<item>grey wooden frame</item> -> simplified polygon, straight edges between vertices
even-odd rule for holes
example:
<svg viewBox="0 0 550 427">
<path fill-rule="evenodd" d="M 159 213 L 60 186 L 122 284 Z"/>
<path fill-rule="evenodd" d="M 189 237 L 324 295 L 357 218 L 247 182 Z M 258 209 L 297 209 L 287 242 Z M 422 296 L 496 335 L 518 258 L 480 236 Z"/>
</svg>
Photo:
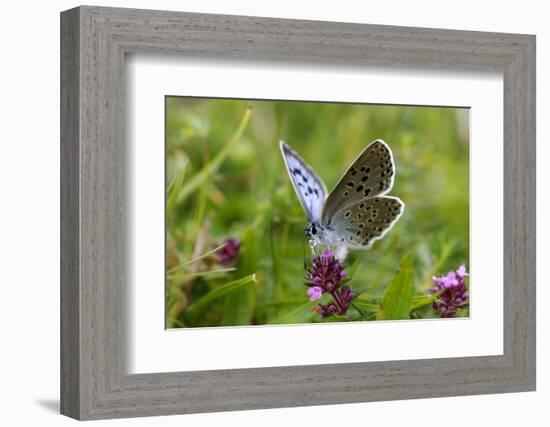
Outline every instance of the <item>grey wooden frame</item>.
<svg viewBox="0 0 550 427">
<path fill-rule="evenodd" d="M 61 13 L 61 413 L 79 419 L 95 419 L 313 405 L 535 390 L 535 36 L 527 35 L 476 32 L 172 12 L 92 7 L 84 6 Z M 504 84 L 504 355 L 495 356 L 204 371 L 128 375 L 125 369 L 126 329 L 125 321 L 126 249 L 126 170 L 124 128 L 125 113 L 124 54 L 135 52 L 203 57 L 270 60 L 321 64 L 410 66 L 455 70 L 483 70 L 503 72 Z"/>
</svg>

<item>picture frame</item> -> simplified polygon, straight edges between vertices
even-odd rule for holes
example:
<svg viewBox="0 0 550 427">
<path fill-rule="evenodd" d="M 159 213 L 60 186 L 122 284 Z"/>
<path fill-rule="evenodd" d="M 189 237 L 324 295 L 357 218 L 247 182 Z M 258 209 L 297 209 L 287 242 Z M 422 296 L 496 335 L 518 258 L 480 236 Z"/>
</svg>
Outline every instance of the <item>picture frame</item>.
<svg viewBox="0 0 550 427">
<path fill-rule="evenodd" d="M 208 412 L 527 391 L 535 390 L 535 297 L 536 232 L 535 215 L 535 37 L 531 35 L 494 33 L 249 17 L 82 6 L 61 13 L 61 413 L 80 420 Z M 381 66 L 502 72 L 504 84 L 504 259 L 503 354 L 496 356 L 460 357 L 433 359 L 142 374 L 126 373 L 126 303 L 128 226 L 125 221 L 127 173 L 124 98 L 124 60 L 128 53 L 165 54 L 212 58 L 254 59 L 348 66 L 377 65 Z"/>
</svg>

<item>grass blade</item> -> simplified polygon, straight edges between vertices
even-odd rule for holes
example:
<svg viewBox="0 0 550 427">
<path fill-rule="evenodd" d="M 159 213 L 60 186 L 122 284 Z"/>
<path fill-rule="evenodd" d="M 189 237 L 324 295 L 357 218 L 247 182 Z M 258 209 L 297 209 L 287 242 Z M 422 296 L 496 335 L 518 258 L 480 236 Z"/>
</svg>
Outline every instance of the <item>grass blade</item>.
<svg viewBox="0 0 550 427">
<path fill-rule="evenodd" d="M 235 133 L 222 150 L 196 174 L 191 178 L 187 182 L 179 192 L 178 197 L 178 202 L 182 201 L 198 188 L 208 177 L 210 175 L 216 171 L 231 151 L 233 147 L 241 138 L 250 120 L 252 112 L 252 109 L 249 105 Z"/>
<path fill-rule="evenodd" d="M 225 242 L 215 248 L 191 260 L 183 262 L 180 266 L 172 268 L 166 272 L 170 274 L 185 268 L 189 265 L 194 263 L 209 256 L 213 254 L 225 246 Z"/>
<path fill-rule="evenodd" d="M 168 219 L 177 203 L 179 193 L 184 179 L 187 164 L 186 162 L 178 174 L 174 179 L 168 186 L 167 191 L 166 215 Z"/>
<path fill-rule="evenodd" d="M 186 311 L 189 314 L 194 314 L 216 299 L 223 297 L 233 292 L 256 283 L 257 283 L 256 275 L 253 274 L 219 286 L 218 286 L 196 301 L 189 306 Z"/>
<path fill-rule="evenodd" d="M 411 311 L 413 311 L 430 304 L 434 301 L 438 299 L 442 292 L 443 291 L 436 293 L 431 295 L 413 299 L 413 301 L 411 305 Z"/>
<path fill-rule="evenodd" d="M 227 326 L 246 324 L 250 324 L 252 318 L 254 313 L 254 308 L 256 304 L 256 289 L 253 287 L 244 287 L 226 296 L 224 303 L 222 325 Z M 253 275 L 257 270 L 257 265 L 258 253 L 256 245 L 256 236 L 253 229 L 247 228 L 241 236 L 242 246 L 237 267 L 237 276 Z"/>
<path fill-rule="evenodd" d="M 213 270 L 197 272 L 177 274 L 167 275 L 167 280 L 183 280 L 192 277 L 206 276 L 211 275 L 232 272 L 236 270 L 233 266 L 232 268 L 228 268 Z"/>
</svg>

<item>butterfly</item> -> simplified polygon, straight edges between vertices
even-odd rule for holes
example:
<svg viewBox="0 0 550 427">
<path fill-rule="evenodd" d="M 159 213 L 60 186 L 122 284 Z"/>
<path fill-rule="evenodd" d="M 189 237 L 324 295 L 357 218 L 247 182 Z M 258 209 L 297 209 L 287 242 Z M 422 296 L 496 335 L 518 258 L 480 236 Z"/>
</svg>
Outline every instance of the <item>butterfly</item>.
<svg viewBox="0 0 550 427">
<path fill-rule="evenodd" d="M 288 174 L 309 223 L 305 233 L 309 237 L 311 247 L 326 246 L 335 250 L 338 258 L 345 259 L 349 249 L 369 249 L 375 241 L 380 239 L 389 231 L 404 212 L 405 205 L 399 198 L 385 195 L 391 190 L 394 181 L 395 167 L 391 149 L 384 141 L 377 139 L 364 149 L 347 170 L 329 194 L 322 180 L 306 162 L 289 146 L 281 139 L 280 148 Z"/>
</svg>

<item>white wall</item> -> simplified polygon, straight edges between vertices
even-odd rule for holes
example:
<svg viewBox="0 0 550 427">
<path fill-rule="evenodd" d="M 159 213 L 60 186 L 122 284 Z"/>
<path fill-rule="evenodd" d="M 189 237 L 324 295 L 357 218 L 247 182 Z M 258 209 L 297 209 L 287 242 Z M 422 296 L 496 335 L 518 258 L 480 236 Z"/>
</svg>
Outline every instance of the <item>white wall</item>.
<svg viewBox="0 0 550 427">
<path fill-rule="evenodd" d="M 2 328 L 0 360 L 3 370 L 0 380 L 1 403 L 0 418 L 3 425 L 66 425 L 73 421 L 58 415 L 59 303 L 59 107 L 59 11 L 76 6 L 79 2 L 58 0 L 47 2 L 4 2 L 2 9 L 2 62 L 0 66 L 0 142 L 0 169 L 2 205 L 0 212 L 0 323 Z M 542 120 L 550 115 L 548 84 L 550 72 L 550 29 L 542 1 L 525 0 L 518 2 L 460 0 L 456 2 L 426 1 L 400 1 L 366 2 L 343 0 L 322 3 L 318 1 L 198 0 L 116 1 L 95 1 L 99 5 L 310 19 L 537 34 L 538 76 L 538 244 L 539 248 L 538 325 L 538 392 L 513 394 L 269 410 L 112 421 L 109 425 L 140 426 L 150 425 L 225 426 L 290 425 L 387 425 L 428 426 L 443 423 L 447 426 L 461 426 L 486 422 L 503 427 L 523 425 L 547 425 L 550 417 L 547 405 L 550 400 L 550 372 L 547 367 L 550 338 L 547 327 L 550 317 L 543 302 L 550 298 L 542 268 L 549 255 L 548 228 L 543 219 L 549 216 L 548 188 L 544 183 L 549 181 L 550 173 L 544 162 L 549 160 L 549 125 Z"/>
</svg>

